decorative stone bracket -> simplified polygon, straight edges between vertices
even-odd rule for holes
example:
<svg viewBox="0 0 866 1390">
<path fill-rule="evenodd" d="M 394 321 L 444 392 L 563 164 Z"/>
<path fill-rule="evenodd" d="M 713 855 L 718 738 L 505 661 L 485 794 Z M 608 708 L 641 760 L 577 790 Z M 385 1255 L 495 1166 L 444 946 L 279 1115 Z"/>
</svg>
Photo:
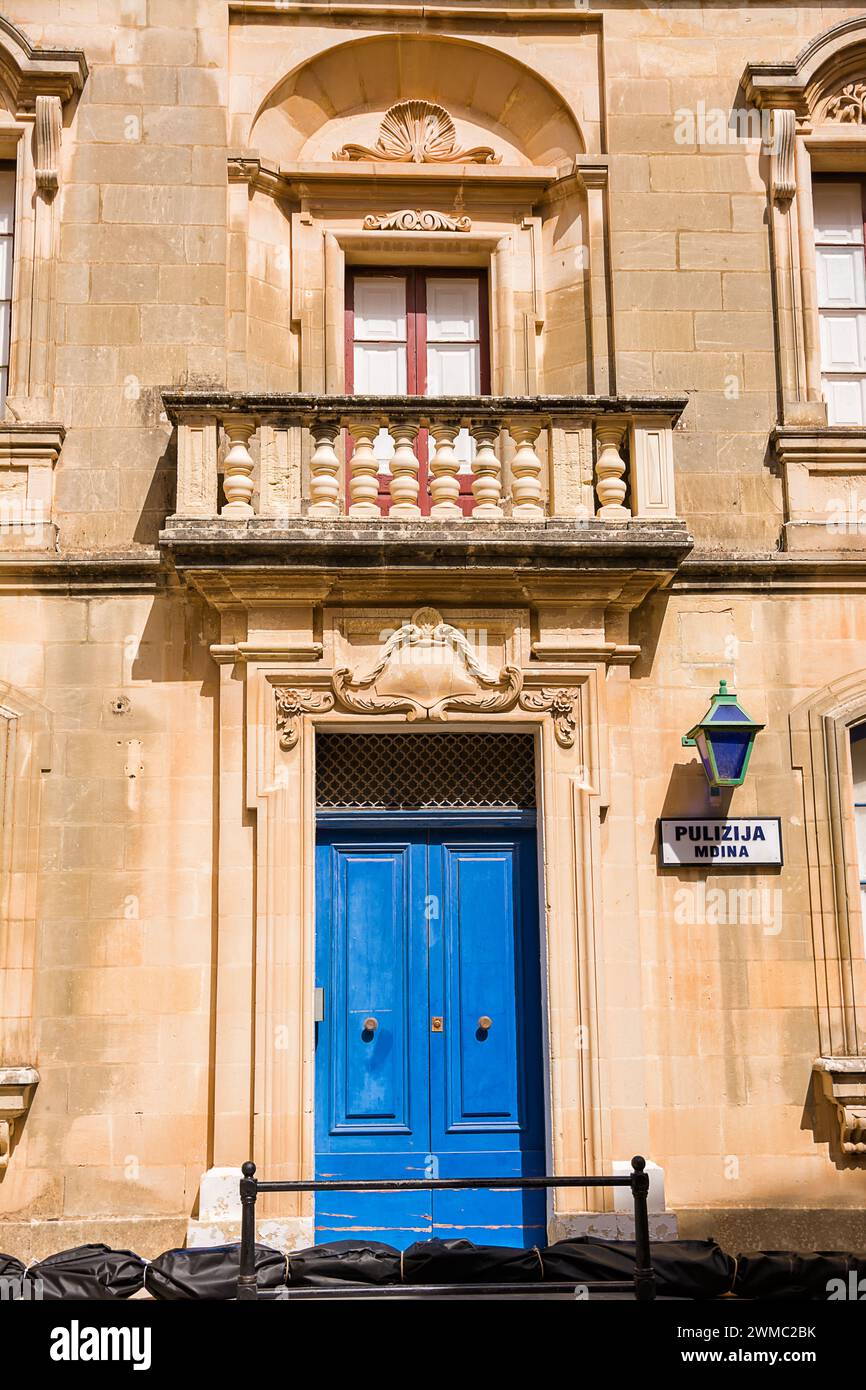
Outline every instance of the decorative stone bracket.
<svg viewBox="0 0 866 1390">
<path fill-rule="evenodd" d="M 813 1062 L 813 1070 L 824 1098 L 835 1108 L 841 1149 L 844 1154 L 866 1156 L 866 1057 L 820 1057 Z"/>
<path fill-rule="evenodd" d="M 26 1115 L 30 1107 L 35 1089 L 39 1081 L 39 1072 L 31 1066 L 0 1067 L 0 1174 L 7 1168 L 16 1123 Z"/>
</svg>

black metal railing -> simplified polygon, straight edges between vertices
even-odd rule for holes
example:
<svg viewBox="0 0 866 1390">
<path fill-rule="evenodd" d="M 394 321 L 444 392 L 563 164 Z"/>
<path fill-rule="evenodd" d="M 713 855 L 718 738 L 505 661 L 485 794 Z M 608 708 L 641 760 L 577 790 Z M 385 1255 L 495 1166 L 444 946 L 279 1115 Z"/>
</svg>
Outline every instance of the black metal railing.
<svg viewBox="0 0 866 1390">
<path fill-rule="evenodd" d="M 489 1178 L 438 1180 L 322 1180 L 264 1181 L 256 1178 L 256 1166 L 251 1160 L 243 1164 L 240 1191 L 242 1214 L 238 1300 L 255 1300 L 258 1296 L 255 1262 L 256 1225 L 256 1203 L 259 1193 L 292 1193 L 341 1191 L 404 1191 L 502 1189 L 516 1190 L 571 1188 L 626 1187 L 631 1189 L 634 1206 L 635 1241 L 635 1265 L 633 1281 L 574 1281 L 591 1291 L 609 1293 L 633 1292 L 638 1301 L 655 1299 L 655 1279 L 651 1258 L 647 1198 L 650 1184 L 643 1156 L 634 1156 L 630 1174 L 619 1176 L 552 1176 L 517 1178 Z M 372 1286 L 363 1290 L 366 1297 L 390 1291 L 385 1288 Z M 407 1293 L 404 1286 L 390 1289 L 392 1294 Z M 533 1286 L 521 1285 L 519 1290 L 524 1294 Z M 479 1290 L 465 1285 L 466 1294 Z M 309 1288 L 308 1294 L 324 1292 Z M 497 1286 L 497 1292 L 502 1294 L 504 1286 Z"/>
</svg>

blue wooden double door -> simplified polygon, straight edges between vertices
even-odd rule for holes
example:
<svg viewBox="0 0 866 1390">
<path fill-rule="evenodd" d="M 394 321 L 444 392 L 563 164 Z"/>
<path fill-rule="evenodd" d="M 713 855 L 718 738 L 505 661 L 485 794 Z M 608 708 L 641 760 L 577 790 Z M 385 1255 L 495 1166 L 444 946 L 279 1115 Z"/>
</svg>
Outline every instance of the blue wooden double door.
<svg viewBox="0 0 866 1390">
<path fill-rule="evenodd" d="M 321 1004 L 316 1043 L 316 1178 L 371 1179 L 535 1176 L 545 1173 L 544 1104 L 537 878 L 535 831 L 523 829 L 399 829 L 399 825 L 382 830 L 320 829 L 317 842 L 317 983 Z M 485 1244 L 532 1245 L 545 1239 L 545 1193 L 514 1190 L 450 1191 L 428 1189 L 410 1193 L 319 1193 L 315 1201 L 316 1240 L 375 1239 L 403 1248 L 417 1239 L 461 1237 Z"/>
</svg>

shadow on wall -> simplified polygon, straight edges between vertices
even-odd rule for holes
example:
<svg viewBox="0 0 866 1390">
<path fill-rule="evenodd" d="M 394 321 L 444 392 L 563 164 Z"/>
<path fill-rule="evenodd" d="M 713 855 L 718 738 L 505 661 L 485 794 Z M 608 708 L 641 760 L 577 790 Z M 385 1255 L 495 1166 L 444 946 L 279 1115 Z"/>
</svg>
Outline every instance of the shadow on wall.
<svg viewBox="0 0 866 1390">
<path fill-rule="evenodd" d="M 165 523 L 166 517 L 174 512 L 176 504 L 177 466 L 177 432 L 173 429 L 158 460 L 135 527 L 133 538 L 137 544 L 152 547 L 158 546 L 159 533 Z"/>
</svg>

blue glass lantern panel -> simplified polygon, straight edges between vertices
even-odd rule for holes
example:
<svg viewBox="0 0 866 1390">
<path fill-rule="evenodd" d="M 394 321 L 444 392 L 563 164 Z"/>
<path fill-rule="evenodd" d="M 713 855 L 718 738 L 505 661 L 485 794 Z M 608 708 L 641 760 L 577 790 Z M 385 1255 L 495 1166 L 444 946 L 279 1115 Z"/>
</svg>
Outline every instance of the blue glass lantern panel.
<svg viewBox="0 0 866 1390">
<path fill-rule="evenodd" d="M 752 728 L 743 732 L 726 730 L 713 732 L 709 738 L 717 771 L 716 780 L 727 783 L 731 782 L 736 783 L 742 778 L 748 754 L 753 738 Z"/>
<path fill-rule="evenodd" d="M 695 742 L 707 777 L 711 784 L 715 781 L 715 773 L 708 753 L 705 733 L 701 730 L 696 734 Z"/>
<path fill-rule="evenodd" d="M 704 723 L 712 724 L 717 722 L 732 723 L 751 723 L 748 714 L 737 703 L 718 703 L 705 718 Z"/>
</svg>

